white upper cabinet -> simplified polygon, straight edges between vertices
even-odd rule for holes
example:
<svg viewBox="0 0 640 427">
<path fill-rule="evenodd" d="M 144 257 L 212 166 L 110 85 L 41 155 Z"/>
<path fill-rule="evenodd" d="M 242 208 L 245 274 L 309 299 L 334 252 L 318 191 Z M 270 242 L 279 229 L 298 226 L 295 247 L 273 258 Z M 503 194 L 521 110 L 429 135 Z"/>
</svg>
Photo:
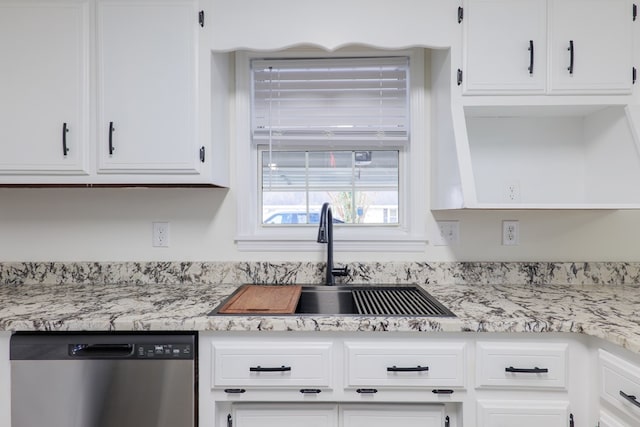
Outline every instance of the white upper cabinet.
<svg viewBox="0 0 640 427">
<path fill-rule="evenodd" d="M 468 95 L 597 94 L 630 94 L 632 88 L 633 54 L 632 41 L 633 8 L 631 0 L 465 0 L 463 26 L 463 93 Z"/>
<path fill-rule="evenodd" d="M 464 37 L 464 68 L 466 76 L 463 81 L 465 93 L 472 93 L 476 94 L 505 92 L 523 94 L 545 93 L 547 65 L 546 44 L 546 2 L 538 0 L 465 0 Z"/>
<path fill-rule="evenodd" d="M 0 84 L 0 121 L 1 135 L 0 175 L 11 174 L 85 174 L 87 170 L 87 143 L 89 128 L 89 6 L 87 1 L 20 1 L 0 2 Z"/>
<path fill-rule="evenodd" d="M 197 120 L 197 81 L 198 47 L 197 2 L 190 0 L 131 1 L 101 0 L 97 4 L 98 76 L 98 91 L 99 107 L 98 122 L 99 172 L 120 173 L 124 171 L 134 173 L 198 173 L 201 167 Z"/>
<path fill-rule="evenodd" d="M 633 21 L 631 0 L 549 0 L 550 58 L 550 78 L 549 87 L 551 92 L 566 93 L 630 93 L 632 86 L 632 25 Z"/>
</svg>

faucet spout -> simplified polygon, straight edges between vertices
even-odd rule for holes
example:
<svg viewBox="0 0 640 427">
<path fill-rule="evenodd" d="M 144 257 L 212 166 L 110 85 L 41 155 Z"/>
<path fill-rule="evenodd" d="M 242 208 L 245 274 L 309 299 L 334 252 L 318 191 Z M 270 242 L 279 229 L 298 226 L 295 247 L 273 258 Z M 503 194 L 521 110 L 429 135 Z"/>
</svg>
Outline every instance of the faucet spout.
<svg viewBox="0 0 640 427">
<path fill-rule="evenodd" d="M 326 272 L 325 285 L 335 285 L 335 276 L 346 276 L 348 272 L 346 267 L 342 268 L 334 268 L 333 261 L 333 216 L 330 204 L 331 203 L 325 202 L 322 207 L 320 215 L 317 243 L 327 243 L 327 255 Z"/>
</svg>

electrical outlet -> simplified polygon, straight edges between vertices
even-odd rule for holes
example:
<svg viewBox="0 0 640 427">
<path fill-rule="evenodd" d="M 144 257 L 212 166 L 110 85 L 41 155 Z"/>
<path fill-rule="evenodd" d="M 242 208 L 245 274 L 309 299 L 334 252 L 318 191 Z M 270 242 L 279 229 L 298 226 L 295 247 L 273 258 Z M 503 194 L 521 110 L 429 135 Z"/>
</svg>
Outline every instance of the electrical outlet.
<svg viewBox="0 0 640 427">
<path fill-rule="evenodd" d="M 507 202 L 513 203 L 517 203 L 521 201 L 521 195 L 520 186 L 519 182 L 510 182 L 506 184 L 505 189 L 505 198 Z"/>
<path fill-rule="evenodd" d="M 169 222 L 152 222 L 152 247 L 169 247 Z"/>
<path fill-rule="evenodd" d="M 502 245 L 519 245 L 519 221 L 515 220 L 506 220 L 502 222 Z"/>
<path fill-rule="evenodd" d="M 459 243 L 459 221 L 437 221 L 437 231 L 432 243 L 436 246 L 445 246 L 454 245 Z"/>
</svg>

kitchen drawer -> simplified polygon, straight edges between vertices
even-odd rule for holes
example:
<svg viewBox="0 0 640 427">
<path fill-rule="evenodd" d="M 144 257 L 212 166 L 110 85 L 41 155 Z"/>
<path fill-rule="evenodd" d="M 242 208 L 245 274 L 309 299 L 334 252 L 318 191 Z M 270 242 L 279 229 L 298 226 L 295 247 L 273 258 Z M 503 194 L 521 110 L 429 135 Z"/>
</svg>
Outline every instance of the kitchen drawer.
<svg viewBox="0 0 640 427">
<path fill-rule="evenodd" d="M 477 354 L 476 375 L 477 387 L 501 388 L 536 389 L 542 388 L 551 389 L 567 389 L 567 358 L 568 348 L 567 344 L 543 343 L 513 343 L 479 342 L 477 346 Z"/>
<path fill-rule="evenodd" d="M 463 388 L 465 384 L 465 343 L 451 343 L 423 344 L 403 342 L 390 342 L 385 345 L 374 343 L 346 342 L 345 347 L 346 375 L 346 387 L 444 387 Z"/>
<path fill-rule="evenodd" d="M 601 349 L 599 353 L 600 397 L 604 400 L 608 402 L 623 413 L 636 419 L 640 426 L 640 367 L 610 353 Z"/>
<path fill-rule="evenodd" d="M 598 427 L 630 427 L 630 425 L 625 423 L 621 421 L 617 418 L 609 413 L 601 409 L 600 414 Z"/>
<path fill-rule="evenodd" d="M 311 387 L 330 388 L 332 384 L 332 342 L 270 341 L 266 340 L 247 343 L 234 343 L 216 342 L 212 343 L 213 357 L 212 383 L 213 387 Z"/>
</svg>

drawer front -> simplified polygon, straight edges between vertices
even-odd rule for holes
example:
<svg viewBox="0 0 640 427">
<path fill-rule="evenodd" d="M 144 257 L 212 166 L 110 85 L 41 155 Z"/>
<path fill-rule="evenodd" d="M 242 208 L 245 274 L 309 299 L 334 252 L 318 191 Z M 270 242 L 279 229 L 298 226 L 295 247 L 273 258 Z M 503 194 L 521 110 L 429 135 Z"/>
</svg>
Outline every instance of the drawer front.
<svg viewBox="0 0 640 427">
<path fill-rule="evenodd" d="M 424 345 L 408 343 L 391 343 L 387 346 L 381 346 L 375 343 L 355 343 L 345 342 L 347 387 L 373 386 L 380 387 L 453 387 L 460 388 L 465 386 L 465 347 L 463 343 L 428 345 Z"/>
<path fill-rule="evenodd" d="M 601 410 L 600 413 L 599 422 L 598 427 L 630 427 L 624 423 L 605 411 Z"/>
<path fill-rule="evenodd" d="M 482 342 L 477 344 L 477 387 L 502 388 L 513 388 L 536 389 L 540 388 L 559 389 L 566 389 L 567 383 L 567 356 L 568 348 L 567 344 L 541 343 L 498 343 Z"/>
<path fill-rule="evenodd" d="M 235 343 L 213 343 L 213 360 L 212 381 L 213 387 L 230 387 L 234 386 L 259 387 L 269 387 L 308 386 L 330 388 L 332 384 L 332 342 L 286 342 L 266 341 L 243 345 Z"/>
<path fill-rule="evenodd" d="M 478 417 L 477 427 L 490 427 L 507 426 L 530 427 L 565 427 L 570 425 L 569 403 L 565 401 L 541 401 L 531 400 L 527 401 L 491 400 L 480 400 L 477 405 Z"/>
<path fill-rule="evenodd" d="M 626 361 L 603 350 L 599 350 L 599 357 L 600 385 L 600 394 L 601 398 L 607 401 L 624 413 L 638 420 L 638 424 L 640 424 L 640 367 Z"/>
</svg>

